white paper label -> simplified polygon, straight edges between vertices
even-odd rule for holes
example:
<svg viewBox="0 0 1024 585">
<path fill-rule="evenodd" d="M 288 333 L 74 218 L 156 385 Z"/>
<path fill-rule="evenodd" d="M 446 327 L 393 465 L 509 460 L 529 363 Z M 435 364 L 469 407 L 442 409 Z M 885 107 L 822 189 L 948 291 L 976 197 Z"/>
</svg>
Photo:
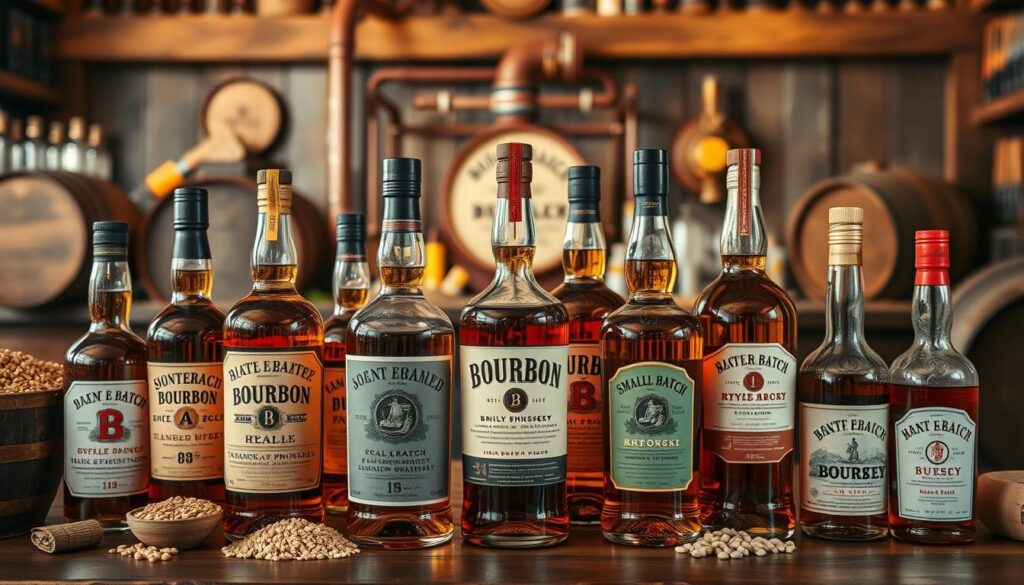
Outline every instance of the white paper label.
<svg viewBox="0 0 1024 585">
<path fill-rule="evenodd" d="M 888 405 L 848 406 L 801 403 L 802 507 L 818 513 L 842 516 L 860 516 L 880 514 L 886 511 L 886 485 Z"/>
<path fill-rule="evenodd" d="M 173 481 L 186 481 L 218 479 L 223 476 L 223 398 L 222 366 L 221 362 L 199 363 L 159 363 L 149 362 L 148 367 L 150 401 L 151 459 L 151 476 L 158 479 Z"/>
<path fill-rule="evenodd" d="M 910 410 L 895 423 L 896 480 L 899 499 L 899 515 L 904 518 L 929 521 L 957 521 L 970 520 L 973 516 L 976 446 L 976 424 L 965 411 L 951 408 L 931 407 Z"/>
<path fill-rule="evenodd" d="M 149 480 L 149 428 L 147 416 L 147 380 L 125 381 L 73 381 L 64 396 L 64 429 L 65 439 L 64 458 L 65 480 L 71 494 L 78 497 L 101 498 L 138 494 L 147 491 Z"/>
</svg>

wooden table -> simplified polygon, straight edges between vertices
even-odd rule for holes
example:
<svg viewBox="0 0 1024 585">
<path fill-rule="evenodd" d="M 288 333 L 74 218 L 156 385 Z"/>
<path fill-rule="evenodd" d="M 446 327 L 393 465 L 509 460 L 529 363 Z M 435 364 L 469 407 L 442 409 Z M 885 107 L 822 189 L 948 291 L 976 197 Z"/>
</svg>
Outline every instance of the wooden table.
<svg viewBox="0 0 1024 585">
<path fill-rule="evenodd" d="M 1024 570 L 1024 543 L 998 538 L 985 532 L 976 544 L 955 547 L 915 545 L 890 539 L 867 544 L 830 542 L 798 537 L 797 553 L 723 561 L 712 558 L 696 559 L 664 549 L 644 549 L 607 543 L 596 527 L 575 528 L 567 543 L 550 549 L 527 551 L 495 551 L 464 544 L 457 534 L 449 544 L 421 551 L 366 551 L 349 559 L 275 563 L 266 561 L 226 559 L 219 552 L 224 540 L 219 531 L 198 550 L 186 551 L 172 561 L 151 564 L 106 553 L 119 543 L 134 543 L 130 533 L 107 535 L 102 546 L 91 550 L 51 556 L 34 549 L 26 535 L 0 541 L 0 582 L 26 581 L 48 583 L 75 581 L 108 581 L 202 583 L 479 583 L 623 583 L 662 582 L 763 584 L 767 583 L 852 584 L 861 585 L 941 583 L 1019 583 Z M 457 463 L 453 468 L 453 503 L 461 500 L 461 469 Z M 51 522 L 59 522 L 59 500 L 51 511 Z M 329 517 L 329 524 L 337 525 L 338 517 Z"/>
</svg>

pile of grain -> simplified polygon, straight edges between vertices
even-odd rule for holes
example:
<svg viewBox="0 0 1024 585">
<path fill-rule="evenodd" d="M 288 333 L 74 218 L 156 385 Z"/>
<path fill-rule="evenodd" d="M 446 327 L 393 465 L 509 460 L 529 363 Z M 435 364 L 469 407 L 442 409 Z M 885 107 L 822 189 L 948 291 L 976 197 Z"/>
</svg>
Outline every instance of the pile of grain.
<svg viewBox="0 0 1024 585">
<path fill-rule="evenodd" d="M 360 552 L 356 545 L 346 539 L 336 529 L 297 518 L 292 518 L 279 521 L 260 529 L 241 540 L 222 548 L 223 556 L 244 559 L 258 559 L 274 561 L 287 560 L 316 560 L 344 558 Z"/>
<path fill-rule="evenodd" d="M 63 370 L 61 364 L 40 360 L 19 351 L 0 349 L 0 394 L 5 394 L 35 392 L 53 390 L 59 390 L 63 388 Z"/>
<path fill-rule="evenodd" d="M 213 502 L 204 499 L 189 497 L 175 496 L 156 503 L 152 503 L 133 513 L 133 517 L 142 520 L 149 520 L 164 521 L 202 518 L 216 515 L 221 512 L 221 507 Z"/>
<path fill-rule="evenodd" d="M 179 553 L 178 549 L 173 547 L 159 548 L 155 546 L 147 546 L 142 543 L 137 543 L 133 545 L 122 544 L 115 548 L 108 549 L 108 553 L 146 561 L 152 563 L 160 561 L 168 561 L 173 559 Z"/>
</svg>

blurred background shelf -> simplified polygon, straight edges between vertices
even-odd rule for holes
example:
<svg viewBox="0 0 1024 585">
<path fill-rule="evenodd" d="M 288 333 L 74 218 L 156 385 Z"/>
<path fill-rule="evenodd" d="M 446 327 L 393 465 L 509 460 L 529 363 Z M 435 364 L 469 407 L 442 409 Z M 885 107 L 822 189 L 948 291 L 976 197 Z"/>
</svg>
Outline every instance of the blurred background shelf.
<svg viewBox="0 0 1024 585">
<path fill-rule="evenodd" d="M 42 105 L 51 106 L 58 104 L 61 99 L 60 94 L 53 88 L 38 82 L 4 71 L 0 69 L 0 95 L 22 102 L 31 102 Z"/>
<path fill-rule="evenodd" d="M 22 0 L 22 1 L 43 9 L 54 15 L 63 15 L 65 11 L 64 0 Z"/>
<path fill-rule="evenodd" d="M 980 18 L 963 13 L 922 11 L 918 13 L 874 15 L 825 14 L 783 12 L 751 15 L 745 13 L 698 16 L 649 14 L 614 17 L 548 15 L 528 21 L 511 21 L 484 14 L 413 17 L 397 24 L 370 17 L 358 25 L 356 58 L 367 61 L 423 61 L 495 59 L 511 45 L 565 30 L 577 33 L 590 58 L 605 59 L 766 58 L 799 58 L 945 55 L 977 48 L 980 36 Z M 197 16 L 84 18 L 65 22 L 58 34 L 58 56 L 68 60 L 114 62 L 320 62 L 326 59 L 328 43 L 328 18 L 323 15 L 270 18 L 201 15 Z"/>
<path fill-rule="evenodd" d="M 969 5 L 971 10 L 976 13 L 1005 11 L 1024 7 L 1024 3 L 1019 0 L 971 0 Z"/>
<path fill-rule="evenodd" d="M 978 106 L 974 111 L 972 117 L 973 122 L 977 125 L 988 125 L 1009 120 L 1020 116 L 1024 111 L 1024 90 L 1019 90 Z"/>
</svg>

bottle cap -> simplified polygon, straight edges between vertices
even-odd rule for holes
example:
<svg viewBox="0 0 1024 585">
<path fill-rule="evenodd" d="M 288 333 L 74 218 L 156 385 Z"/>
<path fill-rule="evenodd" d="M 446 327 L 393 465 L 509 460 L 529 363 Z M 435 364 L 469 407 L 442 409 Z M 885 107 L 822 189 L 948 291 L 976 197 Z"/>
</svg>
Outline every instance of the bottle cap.
<svg viewBox="0 0 1024 585">
<path fill-rule="evenodd" d="M 948 270 L 950 265 L 949 248 L 949 232 L 945 230 L 920 230 L 915 232 L 915 266 L 917 270 L 915 280 L 915 286 L 941 286 L 949 284 Z"/>
<path fill-rule="evenodd" d="M 496 176 L 498 184 L 498 197 L 508 199 L 508 222 L 522 222 L 522 199 L 531 199 L 532 163 L 532 146 L 524 143 L 509 142 L 497 144 L 497 155 Z"/>
<path fill-rule="evenodd" d="M 209 228 L 208 207 L 208 191 L 202 188 L 194 187 L 183 187 L 175 190 L 173 195 L 174 199 L 174 228 L 179 229 L 205 229 Z"/>
<path fill-rule="evenodd" d="M 753 165 L 761 165 L 761 150 L 754 148 L 741 148 L 737 149 L 732 149 L 727 152 L 726 156 L 727 166 L 739 165 L 742 159 L 746 158 L 746 161 Z"/>
<path fill-rule="evenodd" d="M 575 202 L 595 202 L 599 201 L 601 196 L 600 185 L 600 168 L 597 166 L 588 165 L 584 166 L 573 166 L 568 169 L 568 199 L 570 203 Z"/>
<path fill-rule="evenodd" d="M 860 265 L 862 261 L 862 248 L 863 234 L 862 230 L 863 218 L 863 210 L 858 207 L 834 207 L 829 209 L 828 219 L 829 223 L 828 240 L 829 247 L 828 252 L 829 265 L 837 266 L 848 265 Z"/>
<path fill-rule="evenodd" d="M 257 172 L 257 185 L 265 185 L 268 181 L 268 177 L 275 173 L 277 174 L 277 181 L 279 185 L 292 185 L 292 175 L 290 171 L 285 169 L 262 169 Z"/>
<path fill-rule="evenodd" d="M 419 197 L 421 180 L 421 160 L 414 158 L 388 158 L 383 160 L 381 181 L 382 187 L 382 193 L 384 197 Z"/>
<path fill-rule="evenodd" d="M 365 216 L 361 213 L 342 213 L 337 216 L 336 223 L 336 238 L 338 242 L 364 242 L 366 233 L 365 224 Z"/>
<path fill-rule="evenodd" d="M 75 141 L 80 141 L 85 139 L 85 123 L 83 118 L 75 116 L 70 118 L 68 122 L 68 138 Z"/>
<path fill-rule="evenodd" d="M 668 179 L 668 160 L 667 151 L 660 149 L 639 149 L 633 152 L 634 173 L 633 180 L 634 195 L 667 195 L 669 186 Z"/>
<path fill-rule="evenodd" d="M 92 224 L 93 240 L 93 254 L 95 258 L 116 259 L 127 259 L 128 234 L 128 223 L 117 221 L 97 221 Z"/>
</svg>

